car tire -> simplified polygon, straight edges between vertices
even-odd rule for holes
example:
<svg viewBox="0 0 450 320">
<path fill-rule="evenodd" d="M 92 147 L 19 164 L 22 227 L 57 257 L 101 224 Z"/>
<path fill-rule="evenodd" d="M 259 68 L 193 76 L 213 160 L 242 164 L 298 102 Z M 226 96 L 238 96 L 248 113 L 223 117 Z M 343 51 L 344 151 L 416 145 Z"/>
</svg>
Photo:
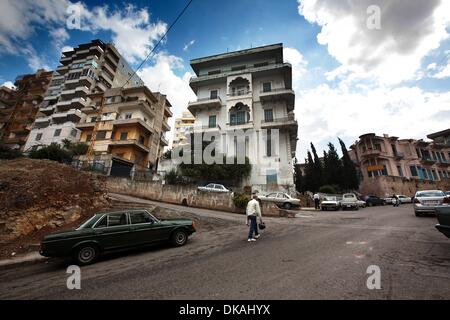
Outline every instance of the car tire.
<svg viewBox="0 0 450 320">
<path fill-rule="evenodd" d="M 179 230 L 176 230 L 172 233 L 171 240 L 172 245 L 178 247 L 185 245 L 188 239 L 188 236 L 186 231 L 181 229 L 177 229 Z"/>
<path fill-rule="evenodd" d="M 293 206 L 289 203 L 284 203 L 283 208 L 287 210 L 290 210 L 292 207 Z"/>
<path fill-rule="evenodd" d="M 415 216 L 418 217 L 422 217 L 422 214 L 417 212 L 415 212 Z"/>
<path fill-rule="evenodd" d="M 73 260 L 80 266 L 87 265 L 94 263 L 98 258 L 100 251 L 97 245 L 93 244 L 85 244 L 78 247 L 74 250 L 73 256 Z"/>
<path fill-rule="evenodd" d="M 368 205 L 368 207 L 372 207 L 372 203 L 370 202 L 366 205 Z"/>
</svg>

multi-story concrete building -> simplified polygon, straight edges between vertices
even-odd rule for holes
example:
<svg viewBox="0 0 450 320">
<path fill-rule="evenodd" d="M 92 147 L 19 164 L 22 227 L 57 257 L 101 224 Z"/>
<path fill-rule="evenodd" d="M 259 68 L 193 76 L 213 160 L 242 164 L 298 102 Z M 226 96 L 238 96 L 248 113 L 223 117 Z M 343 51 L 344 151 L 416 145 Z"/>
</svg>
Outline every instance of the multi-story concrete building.
<svg viewBox="0 0 450 320">
<path fill-rule="evenodd" d="M 183 112 L 181 117 L 175 118 L 174 133 L 172 143 L 172 148 L 174 148 L 187 144 L 188 135 L 193 132 L 194 128 L 195 117 L 188 111 Z"/>
<path fill-rule="evenodd" d="M 90 143 L 95 123 L 100 121 L 97 131 L 94 146 L 94 156 L 93 160 L 97 168 L 104 168 L 105 173 L 113 175 L 127 176 L 136 171 L 147 171 L 151 169 L 156 171 L 157 161 L 164 147 L 169 144 L 164 134 L 171 129 L 168 124 L 168 118 L 172 116 L 171 106 L 165 95 L 158 93 L 153 93 L 145 86 L 140 87 L 108 89 L 105 93 L 96 93 L 88 95 L 92 105 L 83 111 L 88 115 L 76 126 L 81 132 L 81 142 Z M 98 109 L 102 98 L 104 98 L 104 105 L 102 112 L 101 119 L 97 119 Z M 86 161 L 86 156 L 78 157 L 81 162 Z"/>
<path fill-rule="evenodd" d="M 191 60 L 190 64 L 196 75 L 190 81 L 190 85 L 197 96 L 197 101 L 189 103 L 188 109 L 195 117 L 195 128 L 201 132 L 218 132 L 221 142 L 216 144 L 218 151 L 227 155 L 237 155 L 238 151 L 236 130 L 244 130 L 246 134 L 243 150 L 252 165 L 252 172 L 250 178 L 242 183 L 263 187 L 268 185 L 275 186 L 279 185 L 293 186 L 293 173 L 292 160 L 295 154 L 296 148 L 298 126 L 294 116 L 294 107 L 295 95 L 292 89 L 292 68 L 290 64 L 283 61 L 283 47 L 281 43 L 265 46 L 210 56 Z M 275 144 L 270 142 L 276 138 Z"/>
<path fill-rule="evenodd" d="M 391 193 L 396 186 L 394 182 L 398 182 L 398 187 L 408 181 L 414 181 L 416 189 L 420 187 L 419 183 L 425 181 L 433 183 L 442 182 L 446 185 L 450 180 L 450 146 L 440 141 L 446 141 L 445 136 L 450 130 L 446 130 L 435 134 L 431 134 L 427 137 L 435 138 L 435 141 L 429 142 L 423 140 L 405 139 L 401 139 L 387 135 L 379 136 L 373 133 L 361 135 L 358 140 L 350 147 L 349 154 L 351 158 L 358 167 L 361 181 L 360 191 L 363 193 L 376 193 L 381 196 Z M 399 179 L 391 179 L 393 183 L 389 186 L 384 182 L 388 181 L 384 177 L 393 177 Z M 410 194 L 416 191 L 413 189 Z"/>
<path fill-rule="evenodd" d="M 6 126 L 11 119 L 16 101 L 16 91 L 5 86 L 1 86 L 0 89 L 0 141 L 2 141 L 5 133 Z"/>
<path fill-rule="evenodd" d="M 96 92 L 103 92 L 110 88 L 123 86 L 127 87 L 142 86 L 143 82 L 136 74 L 127 82 L 129 78 L 133 75 L 133 71 L 112 44 L 107 44 L 99 40 L 94 40 L 89 43 L 80 45 L 72 51 L 64 52 L 60 60 L 60 65 L 55 71 L 52 79 L 39 110 L 39 114 L 34 123 L 33 129 L 26 144 L 25 150 L 43 145 L 47 145 L 54 142 L 59 143 L 63 140 L 77 141 L 80 137 L 80 131 L 76 128 L 76 124 L 85 117 L 84 111 L 91 104 L 89 94 Z"/>
<path fill-rule="evenodd" d="M 26 142 L 28 138 L 39 109 L 39 106 L 43 100 L 46 91 L 52 77 L 53 72 L 40 69 L 34 74 L 19 75 L 15 81 L 16 90 L 9 93 L 10 101 L 12 104 L 12 111 L 7 122 L 3 126 L 1 139 L 4 144 L 14 149 L 23 150 Z"/>
</svg>

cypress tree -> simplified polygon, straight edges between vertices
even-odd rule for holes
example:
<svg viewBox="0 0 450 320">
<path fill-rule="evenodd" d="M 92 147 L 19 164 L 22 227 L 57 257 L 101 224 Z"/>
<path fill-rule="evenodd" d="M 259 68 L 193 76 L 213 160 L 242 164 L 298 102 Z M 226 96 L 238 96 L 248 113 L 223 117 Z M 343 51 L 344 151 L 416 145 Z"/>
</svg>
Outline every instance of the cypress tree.
<svg viewBox="0 0 450 320">
<path fill-rule="evenodd" d="M 345 190 L 357 190 L 359 186 L 359 182 L 358 179 L 355 165 L 348 155 L 348 152 L 344 142 L 339 138 L 338 138 L 341 148 L 343 156 L 342 159 L 342 188 Z"/>
</svg>

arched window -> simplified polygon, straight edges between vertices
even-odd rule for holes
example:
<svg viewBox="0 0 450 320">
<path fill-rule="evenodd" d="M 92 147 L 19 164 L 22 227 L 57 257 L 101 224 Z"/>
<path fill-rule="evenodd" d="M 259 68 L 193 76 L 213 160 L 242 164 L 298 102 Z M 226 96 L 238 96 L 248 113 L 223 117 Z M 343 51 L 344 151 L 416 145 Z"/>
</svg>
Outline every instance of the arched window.
<svg viewBox="0 0 450 320">
<path fill-rule="evenodd" d="M 240 102 L 231 108 L 230 107 L 229 115 L 230 125 L 238 125 L 248 123 L 250 120 L 250 108 L 246 105 Z"/>
<path fill-rule="evenodd" d="M 250 93 L 250 83 L 248 79 L 245 79 L 241 77 L 239 77 L 230 82 L 229 87 L 229 94 L 232 96 L 236 96 L 245 95 L 249 93 Z"/>
</svg>

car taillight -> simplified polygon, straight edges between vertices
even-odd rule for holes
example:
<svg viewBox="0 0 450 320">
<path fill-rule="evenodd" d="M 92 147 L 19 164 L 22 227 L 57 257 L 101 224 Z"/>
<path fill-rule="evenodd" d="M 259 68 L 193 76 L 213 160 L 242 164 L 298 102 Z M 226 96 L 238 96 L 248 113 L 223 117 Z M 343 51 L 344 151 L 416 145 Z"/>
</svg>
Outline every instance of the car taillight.
<svg viewBox="0 0 450 320">
<path fill-rule="evenodd" d="M 416 198 L 414 198 L 413 203 L 420 203 L 420 201 Z"/>
</svg>

